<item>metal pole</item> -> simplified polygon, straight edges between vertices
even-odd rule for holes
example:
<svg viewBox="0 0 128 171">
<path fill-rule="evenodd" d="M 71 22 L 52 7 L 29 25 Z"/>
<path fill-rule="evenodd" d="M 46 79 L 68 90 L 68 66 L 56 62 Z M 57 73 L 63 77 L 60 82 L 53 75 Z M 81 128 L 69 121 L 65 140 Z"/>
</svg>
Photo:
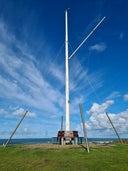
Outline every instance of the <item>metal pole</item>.
<svg viewBox="0 0 128 171">
<path fill-rule="evenodd" d="M 66 74 L 66 131 L 69 131 L 70 129 L 70 124 L 69 113 L 70 115 L 69 110 L 70 110 L 69 105 L 70 102 L 69 97 L 69 64 L 67 63 L 69 63 L 68 59 L 69 61 L 68 56 L 68 10 L 66 10 L 65 13 L 65 60 Z"/>
<path fill-rule="evenodd" d="M 61 131 L 63 131 L 63 115 L 61 118 Z"/>
<path fill-rule="evenodd" d="M 81 43 L 74 51 L 70 56 L 69 58 L 70 60 L 73 56 L 80 48 L 87 40 L 93 33 L 103 21 L 105 19 L 105 15 L 100 21 L 88 35 Z"/>
<path fill-rule="evenodd" d="M 89 146 L 88 142 L 86 129 L 85 124 L 84 117 L 82 109 L 82 105 L 80 104 L 79 103 L 80 112 L 83 126 L 84 137 L 86 141 L 86 146 L 88 154 L 89 152 Z"/>
<path fill-rule="evenodd" d="M 110 123 L 114 130 L 120 142 L 123 144 L 123 142 L 120 137 L 115 127 L 114 126 L 112 121 L 109 116 L 107 112 L 106 111 L 106 116 L 107 116 L 110 122 Z"/>
<path fill-rule="evenodd" d="M 14 130 L 9 138 L 4 146 L 5 147 L 8 145 L 11 140 L 12 136 L 14 135 L 17 129 L 26 115 L 28 111 L 26 111 L 19 122 Z"/>
</svg>

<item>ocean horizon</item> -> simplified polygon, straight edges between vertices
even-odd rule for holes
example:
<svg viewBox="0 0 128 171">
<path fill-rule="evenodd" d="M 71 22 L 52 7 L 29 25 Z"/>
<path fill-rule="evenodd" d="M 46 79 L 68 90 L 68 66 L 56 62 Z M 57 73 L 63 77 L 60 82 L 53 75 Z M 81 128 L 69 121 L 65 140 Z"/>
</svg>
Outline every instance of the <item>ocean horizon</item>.
<svg viewBox="0 0 128 171">
<path fill-rule="evenodd" d="M 53 139 L 51 138 L 19 138 L 15 139 L 17 138 L 12 138 L 9 144 L 9 145 L 20 144 L 42 144 L 53 143 Z M 88 138 L 88 142 L 101 142 L 99 143 L 108 142 L 116 141 L 119 139 L 115 138 Z M 6 144 L 6 143 L 8 139 L 0 139 L 0 145 L 2 145 Z M 85 138 L 83 137 L 82 137 L 83 139 Z M 54 142 L 55 144 L 55 141 Z"/>
</svg>

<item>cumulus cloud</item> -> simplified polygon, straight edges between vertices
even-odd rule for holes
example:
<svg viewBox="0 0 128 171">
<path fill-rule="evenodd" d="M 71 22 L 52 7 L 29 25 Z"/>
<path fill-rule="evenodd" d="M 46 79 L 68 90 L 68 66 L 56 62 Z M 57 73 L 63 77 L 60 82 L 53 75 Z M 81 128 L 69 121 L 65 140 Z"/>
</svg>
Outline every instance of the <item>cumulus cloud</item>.
<svg viewBox="0 0 128 171">
<path fill-rule="evenodd" d="M 89 47 L 89 50 L 92 51 L 96 51 L 101 52 L 105 51 L 107 47 L 105 43 L 98 43 L 100 44 L 96 44 Z"/>
<path fill-rule="evenodd" d="M 24 115 L 22 114 L 26 111 L 22 108 L 20 108 L 13 112 L 13 115 L 18 115 L 16 116 L 20 115 Z"/>
<path fill-rule="evenodd" d="M 113 100 L 109 100 L 105 102 L 101 104 L 101 105 L 97 103 L 93 103 L 93 104 L 90 110 L 86 112 L 89 114 L 93 114 L 91 115 L 95 114 L 104 113 L 110 105 L 111 105 L 115 102 Z"/>
<path fill-rule="evenodd" d="M 94 137 L 93 136 L 98 138 L 103 137 L 108 137 L 106 138 L 112 137 L 116 137 L 115 133 L 105 113 L 105 112 L 108 108 L 108 107 L 114 103 L 114 101 L 110 100 L 112 101 L 107 101 L 104 103 L 100 105 L 96 103 L 94 103 L 89 111 L 87 111 L 87 113 L 91 113 L 91 115 L 88 121 L 85 123 L 87 128 L 88 133 L 90 137 Z M 128 123 L 127 125 L 128 117 L 128 109 L 125 110 L 125 111 L 118 113 L 108 113 L 109 116 L 118 132 L 121 136 L 123 138 L 124 136 L 124 138 L 128 136 L 128 131 L 127 133 L 128 127 Z"/>
</svg>

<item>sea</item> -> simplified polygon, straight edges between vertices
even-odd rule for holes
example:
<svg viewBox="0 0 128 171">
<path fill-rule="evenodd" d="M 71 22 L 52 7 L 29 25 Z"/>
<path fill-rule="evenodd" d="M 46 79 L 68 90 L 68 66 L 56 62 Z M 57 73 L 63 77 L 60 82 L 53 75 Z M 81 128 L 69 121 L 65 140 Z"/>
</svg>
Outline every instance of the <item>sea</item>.
<svg viewBox="0 0 128 171">
<path fill-rule="evenodd" d="M 25 138 L 23 139 L 11 139 L 11 142 L 10 140 L 9 145 L 20 144 L 43 144 L 52 143 L 57 143 L 57 140 L 56 142 L 54 138 L 54 142 L 53 142 L 53 138 Z M 88 138 L 88 142 L 96 142 L 101 143 L 117 141 L 119 139 L 113 138 Z M 6 145 L 7 140 L 8 139 L 0 139 L 0 146 L 4 145 L 5 143 Z M 84 142 L 84 138 L 82 137 L 80 138 L 83 138 L 82 142 Z"/>
</svg>

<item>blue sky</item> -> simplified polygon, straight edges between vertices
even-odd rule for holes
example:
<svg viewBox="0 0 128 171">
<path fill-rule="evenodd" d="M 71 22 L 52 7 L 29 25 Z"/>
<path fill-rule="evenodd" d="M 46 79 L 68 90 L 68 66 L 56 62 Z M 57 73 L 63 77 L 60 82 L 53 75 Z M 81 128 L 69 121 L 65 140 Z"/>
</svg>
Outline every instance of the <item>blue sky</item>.
<svg viewBox="0 0 128 171">
<path fill-rule="evenodd" d="M 69 13 L 69 54 L 71 54 L 74 50 L 90 32 L 101 19 L 105 15 L 106 19 L 88 40 L 73 57 L 70 61 L 69 67 L 70 73 L 70 123 L 71 130 L 78 130 L 81 137 L 83 134 L 79 108 L 79 104 L 82 104 L 85 118 L 85 122 L 87 129 L 88 137 L 116 137 L 105 114 L 106 111 L 111 118 L 121 137 L 128 138 L 128 82 L 127 78 L 128 68 L 128 53 L 127 49 L 128 45 L 128 24 L 127 20 L 128 14 L 128 2 L 125 0 L 109 1 L 111 0 L 91 0 L 87 1 L 83 0 L 75 1 L 68 0 L 62 1 L 56 0 L 52 1 L 48 0 L 0 0 L 0 90 L 0 138 L 8 138 L 20 119 L 25 110 L 29 111 L 13 138 L 40 138 L 56 136 L 61 124 L 60 125 L 61 116 L 64 115 L 64 127 L 65 125 L 65 50 L 64 46 L 65 38 L 65 18 L 64 13 L 67 8 L 70 8 Z"/>
</svg>

